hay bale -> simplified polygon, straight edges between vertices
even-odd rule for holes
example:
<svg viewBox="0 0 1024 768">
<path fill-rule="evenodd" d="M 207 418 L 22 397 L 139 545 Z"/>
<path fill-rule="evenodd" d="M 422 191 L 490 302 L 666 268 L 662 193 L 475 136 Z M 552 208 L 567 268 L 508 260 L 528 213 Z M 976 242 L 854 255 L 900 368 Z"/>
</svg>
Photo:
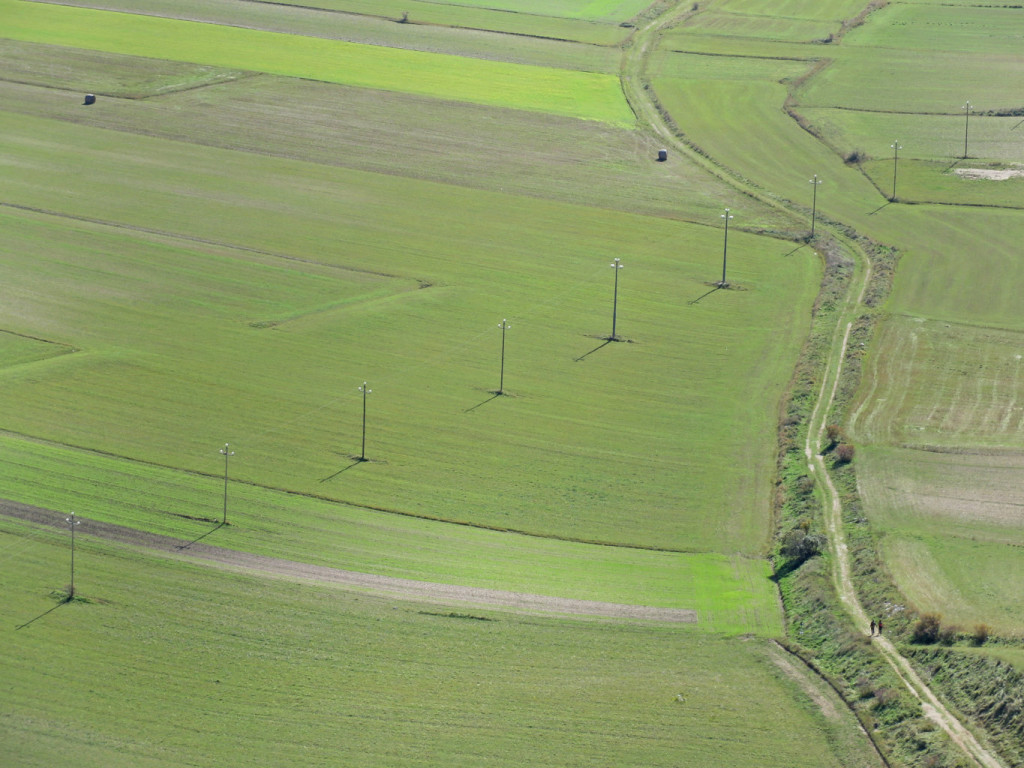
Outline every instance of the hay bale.
<svg viewBox="0 0 1024 768">
<path fill-rule="evenodd" d="M 657 159 L 660 162 L 666 162 L 668 154 L 666 149 L 659 149 Z"/>
<path fill-rule="evenodd" d="M 91 105 L 95 103 L 96 99 L 94 94 L 89 93 L 85 95 L 84 100 L 84 105 Z"/>
</svg>

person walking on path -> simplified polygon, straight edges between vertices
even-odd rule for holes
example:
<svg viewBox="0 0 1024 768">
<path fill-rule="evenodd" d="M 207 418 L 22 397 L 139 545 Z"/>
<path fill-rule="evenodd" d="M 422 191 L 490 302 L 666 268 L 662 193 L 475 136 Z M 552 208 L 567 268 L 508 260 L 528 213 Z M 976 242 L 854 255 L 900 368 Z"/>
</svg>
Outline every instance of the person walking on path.
<svg viewBox="0 0 1024 768">
<path fill-rule="evenodd" d="M 870 626 L 870 632 L 871 636 L 875 636 L 876 625 L 875 621 L 871 619 Z"/>
<path fill-rule="evenodd" d="M 881 619 L 879 619 L 877 623 L 877 631 L 878 637 L 882 635 L 883 624 Z"/>
</svg>

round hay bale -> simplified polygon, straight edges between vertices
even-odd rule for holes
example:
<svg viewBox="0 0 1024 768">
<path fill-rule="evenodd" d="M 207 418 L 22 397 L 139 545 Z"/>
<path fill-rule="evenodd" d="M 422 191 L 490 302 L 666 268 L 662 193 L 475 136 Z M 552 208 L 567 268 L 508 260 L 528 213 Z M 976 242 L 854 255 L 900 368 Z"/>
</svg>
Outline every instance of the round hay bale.
<svg viewBox="0 0 1024 768">
<path fill-rule="evenodd" d="M 666 162 L 668 154 L 666 149 L 659 149 L 657 159 L 660 162 Z"/>
<path fill-rule="evenodd" d="M 85 95 L 84 100 L 84 105 L 91 105 L 95 103 L 96 99 L 94 94 L 89 93 Z"/>
</svg>

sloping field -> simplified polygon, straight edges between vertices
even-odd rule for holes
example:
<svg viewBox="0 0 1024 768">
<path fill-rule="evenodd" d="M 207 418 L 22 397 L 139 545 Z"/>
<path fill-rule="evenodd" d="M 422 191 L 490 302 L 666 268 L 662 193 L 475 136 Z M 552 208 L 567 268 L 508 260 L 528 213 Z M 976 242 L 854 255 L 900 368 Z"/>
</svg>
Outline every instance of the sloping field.
<svg viewBox="0 0 1024 768">
<path fill-rule="evenodd" d="M 838 716 L 830 703 L 827 715 L 769 661 L 764 641 L 680 632 L 680 625 L 556 619 L 391 600 L 317 585 L 234 573 L 79 536 L 76 581 L 89 599 L 57 606 L 40 586 L 67 576 L 67 536 L 0 519 L 0 585 L 7 597 L 0 608 L 5 665 L 5 715 L 0 722 L 0 747 L 8 765 L 149 766 L 228 766 L 265 761 L 272 752 L 274 765 L 414 766 L 426 763 L 461 766 L 581 765 L 676 766 L 680 763 L 746 767 L 753 760 L 816 768 L 865 763 L 864 741 L 853 745 L 854 754 L 835 754 L 828 738 Z"/>
<path fill-rule="evenodd" d="M 0 481 L 9 494 L 35 507 L 72 509 L 84 519 L 87 532 L 91 521 L 105 522 L 232 550 L 388 577 L 585 600 L 691 610 L 698 612 L 694 629 L 724 634 L 777 635 L 781 630 L 776 592 L 764 559 L 706 553 L 682 553 L 590 545 L 451 524 L 334 502 L 322 498 L 279 491 L 247 483 L 230 482 L 227 526 L 222 526 L 223 475 L 189 472 L 135 462 L 116 457 L 5 435 L 0 438 L 7 458 L 0 468 Z"/>
<path fill-rule="evenodd" d="M 84 349 L 36 378 L 15 377 L 7 391 L 14 431 L 183 468 L 207 470 L 209 450 L 226 442 L 239 444 L 238 476 L 265 485 L 430 516 L 559 535 L 704 551 L 757 553 L 763 547 L 776 401 L 764 392 L 780 392 L 806 321 L 789 309 L 808 302 L 815 288 L 815 270 L 783 244 L 735 233 L 732 277 L 743 290 L 707 293 L 720 272 L 721 232 L 709 228 L 204 148 L 182 151 L 181 145 L 18 117 L 7 121 L 6 147 L 21 160 L 3 182 L 3 197 L 59 216 L 11 212 L 11 235 L 3 247 L 17 271 L 8 284 L 25 298 L 6 309 L 4 324 Z M 359 452 L 360 383 L 372 382 L 369 463 L 326 485 Z M 635 343 L 609 345 L 612 255 L 630 256 L 622 279 L 618 330 Z M 496 399 L 501 317 L 512 321 L 504 382 L 513 396 Z M 152 264 L 166 279 L 129 282 L 139 263 Z M 43 270 L 76 275 L 40 287 Z M 289 284 L 306 286 L 292 298 L 280 292 Z"/>
<path fill-rule="evenodd" d="M 1024 462 L 1020 453 L 945 453 L 886 448 L 872 448 L 861 453 L 857 460 L 863 464 L 861 489 L 865 503 L 871 511 L 872 520 L 883 534 L 883 548 L 891 571 L 910 601 L 920 609 L 941 612 L 945 622 L 970 630 L 975 624 L 984 623 L 1005 634 L 1020 635 L 1024 627 L 1017 600 L 1024 587 L 1021 550 L 1024 546 L 1024 498 L 1019 484 Z"/>
<path fill-rule="evenodd" d="M 44 43 L 233 69 L 242 69 L 429 96 L 437 98 L 545 112 L 631 126 L 633 118 L 614 75 L 540 67 L 320 39 L 171 19 L 61 6 L 2 0 L 0 8 L 5 20 L 3 36 L 15 40 Z"/>
<path fill-rule="evenodd" d="M 1024 448 L 1024 339 L 1019 332 L 982 327 L 962 326 L 919 318 L 898 317 L 885 326 L 877 341 L 877 351 L 868 362 L 868 379 L 873 387 L 854 408 L 850 426 L 859 439 L 888 444 L 943 447 L 970 446 L 1017 449 Z M 927 390 L 915 385 L 925 377 L 931 383 Z"/>
<path fill-rule="evenodd" d="M 784 230 L 793 226 L 792 219 L 776 209 L 755 205 L 723 182 L 677 157 L 665 163 L 654 162 L 661 145 L 645 133 L 606 124 L 519 110 L 508 110 L 276 76 L 244 76 L 237 72 L 93 52 L 70 53 L 66 47 L 0 42 L 0 62 L 19 83 L 0 82 L 0 90 L 6 111 L 120 131 L 332 165 L 612 209 L 701 222 L 715 222 L 722 208 L 743 206 L 765 229 Z M 83 91 L 99 91 L 101 101 L 92 108 L 80 108 Z M 701 188 L 701 195 L 679 195 L 680 188 Z"/>
</svg>

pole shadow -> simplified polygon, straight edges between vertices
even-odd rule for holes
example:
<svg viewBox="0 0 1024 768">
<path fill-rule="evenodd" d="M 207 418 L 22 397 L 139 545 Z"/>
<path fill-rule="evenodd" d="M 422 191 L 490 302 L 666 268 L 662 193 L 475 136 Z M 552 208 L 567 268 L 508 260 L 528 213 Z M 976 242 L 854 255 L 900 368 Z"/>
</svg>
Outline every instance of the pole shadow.
<svg viewBox="0 0 1024 768">
<path fill-rule="evenodd" d="M 215 527 L 191 541 L 185 544 L 176 547 L 180 551 L 186 549 L 215 532 L 225 525 L 224 521 L 215 525 Z"/>
<path fill-rule="evenodd" d="M 71 601 L 69 598 L 58 603 L 46 611 L 32 619 L 20 625 L 15 628 L 16 631 L 22 629 L 39 620 Z"/>
<path fill-rule="evenodd" d="M 504 392 L 493 392 L 491 396 L 488 398 L 467 409 L 464 410 L 464 413 L 468 413 L 473 411 L 482 406 L 498 398 L 503 396 Z"/>
<path fill-rule="evenodd" d="M 322 483 L 332 480 L 339 475 L 355 466 L 364 462 L 364 459 L 360 458 L 356 458 L 352 463 L 344 467 L 332 474 L 318 481 Z"/>
<path fill-rule="evenodd" d="M 889 200 L 875 210 L 869 213 L 868 215 L 874 215 L 880 212 L 889 206 L 895 201 Z"/>
<path fill-rule="evenodd" d="M 709 291 L 693 300 L 689 301 L 687 305 L 693 305 L 699 302 L 703 299 L 712 294 L 724 288 L 721 284 L 718 284 Z"/>
<path fill-rule="evenodd" d="M 803 243 L 784 255 L 785 258 L 791 256 L 803 248 L 807 247 L 808 243 Z"/>
<path fill-rule="evenodd" d="M 590 355 L 598 351 L 614 341 L 612 338 L 606 338 L 601 344 L 580 356 L 574 359 L 575 362 L 579 362 L 583 360 Z"/>
</svg>

